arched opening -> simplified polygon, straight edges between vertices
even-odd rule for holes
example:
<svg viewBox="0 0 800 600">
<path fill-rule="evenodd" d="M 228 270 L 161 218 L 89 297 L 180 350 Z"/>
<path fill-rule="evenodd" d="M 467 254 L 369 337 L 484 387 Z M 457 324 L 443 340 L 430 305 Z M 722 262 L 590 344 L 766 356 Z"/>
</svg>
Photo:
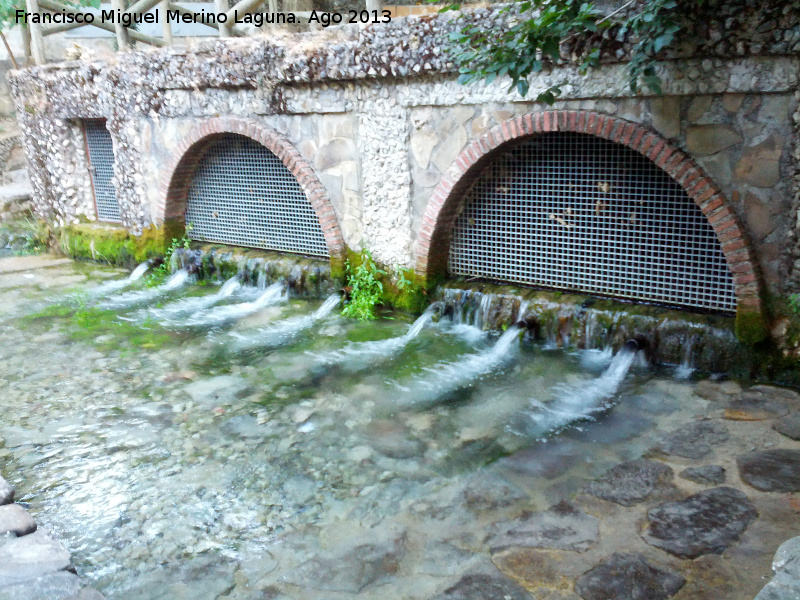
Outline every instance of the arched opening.
<svg viewBox="0 0 800 600">
<path fill-rule="evenodd" d="M 160 188 L 160 205 L 156 207 L 157 222 L 165 225 L 170 223 L 191 225 L 188 235 L 193 239 L 231 245 L 330 258 L 337 269 L 344 261 L 345 247 L 335 210 L 322 185 L 309 164 L 289 142 L 276 132 L 256 121 L 227 117 L 218 117 L 200 123 L 183 138 L 171 164 L 165 169 Z"/>
<path fill-rule="evenodd" d="M 495 126 L 465 147 L 435 188 L 424 213 L 416 242 L 416 273 L 429 282 L 453 275 L 670 305 L 676 307 L 737 314 L 737 328 L 747 320 L 763 324 L 760 282 L 756 263 L 740 223 L 721 191 L 697 163 L 664 139 L 639 124 L 589 111 L 546 111 L 520 116 Z"/>
<path fill-rule="evenodd" d="M 259 143 L 244 136 L 235 134 L 222 134 L 215 137 L 203 150 L 189 184 L 185 215 L 189 238 L 196 240 L 316 256 L 330 256 L 319 221 L 296 178 L 275 154 Z"/>
<path fill-rule="evenodd" d="M 494 156 L 476 176 L 463 198 L 461 208 L 454 222 L 448 260 L 449 274 L 532 286 L 722 312 L 736 312 L 736 296 L 732 275 L 712 226 L 684 189 L 649 159 L 623 145 L 591 135 L 572 132 L 552 132 L 505 145 L 494 152 Z"/>
</svg>

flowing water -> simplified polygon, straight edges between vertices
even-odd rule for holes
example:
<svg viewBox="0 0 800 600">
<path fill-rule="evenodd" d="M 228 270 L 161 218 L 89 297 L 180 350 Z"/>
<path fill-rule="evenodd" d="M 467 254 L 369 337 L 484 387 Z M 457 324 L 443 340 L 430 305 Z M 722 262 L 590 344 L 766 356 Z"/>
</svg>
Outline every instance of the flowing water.
<svg viewBox="0 0 800 600">
<path fill-rule="evenodd" d="M 508 513 L 546 508 L 620 460 L 641 457 L 663 430 L 701 411 L 691 386 L 634 361 L 634 351 L 575 353 L 534 344 L 514 325 L 499 337 L 438 315 L 436 305 L 414 322 L 398 314 L 363 324 L 339 316 L 337 294 L 320 303 L 287 298 L 280 284 L 263 290 L 239 288 L 232 279 L 222 287 L 190 285 L 188 273 L 180 270 L 165 286 L 110 294 L 94 306 L 64 303 L 3 321 L 0 469 L 42 525 L 54 531 L 71 549 L 77 570 L 112 600 L 259 598 L 427 598 L 469 563 L 484 561 L 479 551 L 488 524 Z M 355 567 L 329 573 L 365 546 L 380 565 L 403 564 L 374 576 Z M 51 292 L 31 288 L 25 301 L 42 306 Z M 363 535 L 371 545 L 357 545 Z"/>
</svg>

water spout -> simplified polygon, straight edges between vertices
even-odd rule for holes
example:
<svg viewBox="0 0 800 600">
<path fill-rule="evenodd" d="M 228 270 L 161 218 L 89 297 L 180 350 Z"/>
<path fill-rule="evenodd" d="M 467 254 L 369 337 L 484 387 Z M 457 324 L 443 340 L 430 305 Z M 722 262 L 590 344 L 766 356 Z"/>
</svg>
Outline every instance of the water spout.
<svg viewBox="0 0 800 600">
<path fill-rule="evenodd" d="M 525 427 L 525 434 L 540 437 L 578 421 L 592 419 L 598 414 L 610 408 L 610 401 L 616 394 L 633 363 L 638 351 L 638 344 L 632 340 L 625 344 L 615 356 L 603 374 L 594 379 L 576 384 L 556 386 L 553 390 L 555 394 L 554 399 L 545 403 L 535 399 L 531 399 L 532 412 L 527 414 L 529 420 Z"/>
<path fill-rule="evenodd" d="M 148 302 L 167 293 L 175 290 L 186 284 L 190 277 L 189 272 L 185 269 L 181 269 L 176 272 L 163 284 L 157 287 L 148 289 L 128 291 L 115 296 L 111 296 L 97 305 L 103 308 L 122 308 L 129 307 Z"/>
<path fill-rule="evenodd" d="M 97 287 L 89 292 L 90 295 L 96 297 L 102 296 L 119 291 L 131 285 L 143 277 L 150 267 L 150 261 L 149 260 L 140 264 L 131 272 L 127 278 L 107 282 Z"/>
<path fill-rule="evenodd" d="M 187 327 L 195 327 L 218 326 L 239 319 L 287 299 L 286 287 L 284 283 L 280 282 L 269 286 L 254 301 L 216 306 L 197 311 L 179 325 Z M 216 302 L 234 293 L 236 288 L 230 279 L 217 294 Z"/>
<path fill-rule="evenodd" d="M 509 328 L 492 347 L 484 351 L 469 355 L 455 362 L 424 368 L 431 376 L 416 378 L 409 386 L 401 388 L 405 395 L 397 402 L 402 405 L 419 407 L 436 403 L 459 389 L 471 386 L 483 377 L 503 367 L 512 356 L 521 329 L 516 325 Z"/>
</svg>

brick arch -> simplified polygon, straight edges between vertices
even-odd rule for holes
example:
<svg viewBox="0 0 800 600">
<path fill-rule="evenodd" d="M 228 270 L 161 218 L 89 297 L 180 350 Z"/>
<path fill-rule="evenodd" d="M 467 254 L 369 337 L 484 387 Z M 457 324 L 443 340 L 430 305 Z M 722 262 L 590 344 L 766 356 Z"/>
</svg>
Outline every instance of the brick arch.
<svg viewBox="0 0 800 600">
<path fill-rule="evenodd" d="M 416 244 L 416 273 L 428 280 L 445 274 L 454 222 L 461 207 L 461 199 L 483 167 L 495 156 L 494 151 L 503 145 L 542 133 L 561 131 L 590 134 L 619 143 L 638 152 L 651 160 L 682 187 L 707 218 L 719 241 L 732 275 L 737 299 L 737 311 L 762 312 L 762 290 L 755 258 L 743 228 L 724 195 L 708 174 L 691 158 L 657 134 L 636 123 L 591 111 L 552 110 L 528 114 L 502 122 L 466 146 L 441 179 L 426 207 Z"/>
<path fill-rule="evenodd" d="M 169 220 L 183 222 L 191 179 L 207 147 L 223 134 L 238 134 L 249 138 L 264 146 L 279 158 L 297 180 L 310 203 L 319 221 L 331 258 L 343 259 L 345 255 L 344 240 L 334 208 L 323 186 L 310 165 L 294 146 L 277 132 L 253 120 L 225 117 L 218 117 L 207 120 L 196 126 L 182 139 L 176 152 L 166 169 L 159 188 L 159 205 L 156 211 L 157 219 L 161 224 Z"/>
</svg>

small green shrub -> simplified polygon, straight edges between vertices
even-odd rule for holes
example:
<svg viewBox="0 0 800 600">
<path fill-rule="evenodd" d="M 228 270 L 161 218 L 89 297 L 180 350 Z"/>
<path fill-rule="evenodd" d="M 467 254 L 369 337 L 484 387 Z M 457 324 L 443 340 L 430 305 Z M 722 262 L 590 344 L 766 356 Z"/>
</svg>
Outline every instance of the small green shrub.
<svg viewBox="0 0 800 600">
<path fill-rule="evenodd" d="M 187 225 L 187 232 L 181 238 L 173 238 L 171 244 L 166 250 L 163 258 L 163 262 L 150 272 L 146 279 L 145 283 L 147 287 L 155 287 L 164 283 L 171 276 L 171 264 L 173 254 L 179 249 L 190 249 L 191 241 L 188 237 L 189 228 Z"/>
<path fill-rule="evenodd" d="M 788 306 L 792 314 L 796 315 L 800 315 L 800 294 L 793 294 L 788 297 Z"/>
<path fill-rule="evenodd" d="M 383 292 L 383 285 L 379 279 L 381 275 L 386 275 L 386 272 L 378 268 L 368 250 L 363 249 L 359 257 L 361 263 L 354 267 L 348 259 L 346 264 L 348 284 L 351 288 L 350 299 L 342 312 L 343 315 L 363 320 L 376 319 L 375 308 L 380 303 Z"/>
</svg>

